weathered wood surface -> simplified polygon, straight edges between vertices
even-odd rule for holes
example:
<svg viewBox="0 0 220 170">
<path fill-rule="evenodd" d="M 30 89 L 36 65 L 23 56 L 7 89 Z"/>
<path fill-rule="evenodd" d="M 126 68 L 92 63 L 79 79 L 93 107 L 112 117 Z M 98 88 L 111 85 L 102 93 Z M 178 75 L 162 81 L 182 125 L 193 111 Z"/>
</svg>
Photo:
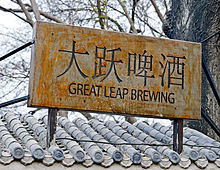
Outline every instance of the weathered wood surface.
<svg viewBox="0 0 220 170">
<path fill-rule="evenodd" d="M 32 55 L 28 105 L 36 107 L 62 108 L 67 109 L 126 114 L 130 114 L 146 116 L 181 118 L 200 119 L 201 95 L 201 45 L 197 43 L 188 42 L 155 38 L 137 35 L 126 34 L 86 28 L 41 22 L 35 23 L 35 44 L 32 50 Z"/>
</svg>

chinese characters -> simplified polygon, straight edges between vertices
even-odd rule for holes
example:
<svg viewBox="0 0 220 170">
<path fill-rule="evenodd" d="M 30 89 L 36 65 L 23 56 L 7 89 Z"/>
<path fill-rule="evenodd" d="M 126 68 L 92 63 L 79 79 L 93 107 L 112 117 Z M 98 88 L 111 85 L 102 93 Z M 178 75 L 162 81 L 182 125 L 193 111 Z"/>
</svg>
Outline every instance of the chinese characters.
<svg viewBox="0 0 220 170">
<path fill-rule="evenodd" d="M 119 83 L 122 82 L 122 81 L 118 75 L 116 68 L 116 63 L 123 63 L 122 60 L 117 61 L 116 59 L 115 61 L 115 55 L 117 51 L 121 51 L 121 49 L 120 48 L 108 50 L 105 49 L 107 48 L 98 47 L 96 46 L 95 63 L 95 69 L 93 79 L 97 78 L 98 77 L 103 76 L 103 77 L 100 82 L 104 80 L 108 77 L 112 70 L 113 68 L 114 72 L 114 76 L 115 75 L 117 80 Z M 107 73 L 108 74 L 104 74 L 102 71 L 102 68 L 107 66 L 106 65 L 105 62 L 111 62 L 110 67 Z M 110 53 L 111 55 L 111 59 L 108 60 L 106 57 L 106 53 Z M 101 53 L 100 55 L 100 51 L 102 51 Z"/>
<path fill-rule="evenodd" d="M 78 64 L 76 58 L 75 54 L 84 54 L 89 55 L 89 53 L 87 52 L 82 53 L 84 52 L 76 52 L 75 50 L 75 46 L 76 42 L 74 40 L 72 46 L 72 51 L 64 50 L 59 50 L 60 52 L 64 52 L 71 53 L 71 59 L 69 65 L 65 71 L 56 77 L 59 77 L 67 73 L 71 67 L 74 61 L 75 63 L 75 64 L 82 77 L 87 78 L 85 77 L 89 77 L 87 75 L 83 73 Z"/>
<path fill-rule="evenodd" d="M 153 69 L 153 56 L 151 55 L 147 56 L 146 53 L 148 51 L 144 50 L 143 54 L 139 54 L 133 53 L 134 54 L 128 53 L 128 74 L 126 75 L 130 76 L 130 74 L 132 71 L 134 75 L 139 77 L 143 77 L 144 79 L 144 86 L 146 86 L 146 79 L 149 78 L 154 78 L 154 75 L 151 73 Z"/>
<path fill-rule="evenodd" d="M 161 87 L 167 86 L 169 89 L 171 86 L 179 86 L 184 90 L 184 74 L 186 56 L 178 56 L 166 55 L 162 54 L 159 56 L 154 56 L 150 54 L 145 50 L 141 53 L 135 53 L 127 52 L 126 57 L 122 56 L 122 50 L 120 47 L 111 49 L 105 47 L 95 46 L 94 59 L 94 67 L 93 71 L 91 75 L 92 79 L 97 79 L 98 77 L 100 82 L 101 82 L 107 79 L 111 73 L 120 84 L 123 80 L 123 78 L 133 75 L 137 78 L 143 78 L 143 86 L 147 86 L 147 80 L 160 77 L 161 81 Z M 60 77 L 67 73 L 71 68 L 74 63 L 76 68 L 80 74 L 83 78 L 88 78 L 88 74 L 84 73 L 81 68 L 77 61 L 78 54 L 82 61 L 86 56 L 89 57 L 89 52 L 85 50 L 84 52 L 76 50 L 76 43 L 74 40 L 72 43 L 72 51 L 66 50 L 59 50 L 59 52 L 71 53 L 71 56 L 68 67 L 60 74 L 56 77 Z M 127 75 L 120 75 L 121 72 L 118 72 L 122 64 L 127 64 Z M 157 67 L 157 63 L 160 68 L 161 73 L 157 75 L 154 71 L 154 67 Z M 160 61 L 156 60 L 158 63 L 154 61 L 155 57 L 160 57 Z M 123 61 L 120 57 L 122 58 L 128 61 Z"/>
<path fill-rule="evenodd" d="M 98 47 L 96 46 L 95 60 L 95 65 L 93 79 L 103 76 L 103 77 L 100 82 L 106 79 L 112 71 L 113 70 L 118 82 L 120 83 L 122 81 L 118 75 L 115 63 L 122 63 L 122 60 L 117 61 L 116 59 L 115 61 L 115 56 L 117 51 L 121 51 L 121 49 L 120 48 L 114 49 L 107 49 L 104 47 Z M 79 52 L 75 51 L 75 46 L 76 42 L 74 41 L 73 40 L 72 51 L 64 50 L 59 50 L 59 52 L 65 52 L 73 54 L 71 56 L 71 57 L 69 65 L 65 71 L 59 75 L 56 77 L 58 77 L 62 76 L 68 72 L 73 64 L 74 61 L 77 68 L 77 69 L 83 78 L 87 78 L 88 76 L 84 73 L 83 73 L 78 64 L 76 58 L 75 54 L 84 54 L 88 55 L 90 54 L 86 51 L 87 52 Z M 108 74 L 104 74 L 102 70 L 103 66 L 105 69 L 106 65 L 105 62 L 110 62 L 110 67 L 107 73 Z M 110 53 L 111 57 L 111 59 L 107 59 L 106 57 L 107 53 Z M 101 54 L 100 56 L 100 51 L 102 51 Z"/>
<path fill-rule="evenodd" d="M 163 70 L 162 75 L 160 75 L 162 80 L 161 81 L 161 85 L 164 86 L 165 73 L 167 72 L 168 76 L 168 88 L 170 88 L 170 85 L 177 85 L 182 87 L 183 90 L 184 88 L 184 61 L 186 58 L 185 56 L 181 57 L 175 56 L 167 56 L 167 57 L 162 54 L 160 55 L 162 56 L 164 61 L 166 61 L 164 65 L 161 61 L 160 64 Z"/>
</svg>

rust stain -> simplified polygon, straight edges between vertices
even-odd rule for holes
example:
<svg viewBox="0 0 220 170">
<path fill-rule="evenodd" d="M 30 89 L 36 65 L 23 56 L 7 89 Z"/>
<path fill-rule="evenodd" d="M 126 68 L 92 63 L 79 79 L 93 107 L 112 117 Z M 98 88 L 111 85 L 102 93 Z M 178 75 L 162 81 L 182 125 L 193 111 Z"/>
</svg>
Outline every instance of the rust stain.
<svg viewBox="0 0 220 170">
<path fill-rule="evenodd" d="M 155 38 L 143 36 L 126 34 L 86 28 L 41 22 L 36 23 L 34 52 L 32 54 L 31 76 L 30 80 L 29 91 L 30 98 L 28 102 L 28 106 L 41 107 L 64 108 L 66 109 L 81 110 L 148 116 L 175 118 L 200 119 L 201 93 L 201 44 L 195 43 Z M 181 72 L 184 64 L 184 74 Z M 75 46 L 75 53 L 71 52 Z M 164 83 L 162 86 L 162 78 Z"/>
</svg>

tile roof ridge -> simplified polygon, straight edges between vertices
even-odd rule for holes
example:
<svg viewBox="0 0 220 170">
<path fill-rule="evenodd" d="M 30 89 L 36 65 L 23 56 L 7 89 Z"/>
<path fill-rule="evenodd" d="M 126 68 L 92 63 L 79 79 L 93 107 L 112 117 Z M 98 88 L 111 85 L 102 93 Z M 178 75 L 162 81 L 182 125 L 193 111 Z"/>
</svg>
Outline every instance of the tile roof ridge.
<svg viewBox="0 0 220 170">
<path fill-rule="evenodd" d="M 24 152 L 23 148 L 17 140 L 9 133 L 7 128 L 5 126 L 1 119 L 0 120 L 0 140 L 3 141 L 4 144 L 6 148 L 7 148 L 11 151 L 10 152 L 15 159 L 22 159 L 24 156 Z M 0 147 L 0 156 L 2 155 L 2 151 Z M 7 135 L 7 138 L 4 139 L 4 137 L 6 137 Z"/>
<path fill-rule="evenodd" d="M 86 154 L 85 152 L 77 142 L 69 140 L 62 140 L 65 138 L 70 139 L 71 139 L 71 136 L 61 127 L 57 125 L 56 134 L 57 138 L 64 138 L 61 140 L 60 140 L 63 145 L 69 150 L 73 157 L 77 162 L 84 162 L 86 158 Z M 40 118 L 43 122 L 46 126 L 47 124 L 47 120 L 48 118 L 46 114 L 44 115 Z"/>
<path fill-rule="evenodd" d="M 104 142 L 109 142 L 103 138 L 105 137 L 103 137 L 93 129 L 92 128 L 86 121 L 80 118 L 77 118 L 73 120 L 73 123 L 81 130 L 92 140 Z M 114 146 L 110 144 L 106 144 L 98 143 L 99 147 L 100 147 L 112 156 L 112 159 L 117 162 L 118 162 L 122 161 L 124 156 L 120 150 Z"/>
<path fill-rule="evenodd" d="M 137 135 L 135 136 L 142 141 L 147 144 L 152 144 L 152 143 L 160 145 L 163 144 L 163 143 L 153 138 L 156 136 L 153 136 L 153 137 L 149 135 L 149 132 L 154 129 L 148 126 L 147 124 L 140 122 L 136 124 L 136 127 L 133 125 L 127 122 L 127 130 L 132 127 L 134 130 L 139 131 L 139 135 L 135 134 L 131 134 L 133 135 Z M 176 164 L 180 161 L 180 157 L 178 153 L 172 150 L 166 146 L 154 146 L 154 147 L 159 153 L 163 154 L 168 157 L 171 162 L 175 164 Z M 158 131 L 157 133 L 159 133 Z M 143 133 L 144 132 L 146 133 Z"/>
<path fill-rule="evenodd" d="M 120 126 L 120 125 L 113 121 L 107 121 L 105 124 L 108 128 L 112 130 L 113 132 L 124 140 L 130 143 L 135 143 L 140 144 L 144 143 L 144 142 L 130 134 L 121 127 Z M 150 146 L 146 145 L 136 145 L 135 148 L 140 150 L 147 156 L 151 157 L 152 161 L 155 163 L 156 163 L 160 162 L 161 158 L 162 158 L 160 154 L 160 153 Z"/>
<path fill-rule="evenodd" d="M 219 148 L 213 148 L 211 147 L 211 150 L 215 152 L 215 154 L 219 155 L 220 157 L 220 142 L 217 141 L 202 133 L 194 129 L 192 129 L 188 127 L 184 128 L 184 134 L 183 132 L 184 137 L 191 140 L 197 144 L 197 145 L 212 146 L 217 147 Z"/>
<path fill-rule="evenodd" d="M 58 124 L 62 127 L 74 138 L 79 141 L 82 140 L 90 140 L 90 138 L 85 135 L 84 132 L 83 132 L 74 125 L 70 120 L 65 117 L 60 117 L 58 120 Z M 83 142 L 80 142 L 80 143 L 88 152 L 94 162 L 99 163 L 103 162 L 104 160 L 104 155 L 100 148 L 99 149 L 98 145 L 92 142 L 87 143 Z M 75 129 L 71 129 L 72 126 Z"/>
<path fill-rule="evenodd" d="M 211 162 L 216 160 L 218 156 L 216 154 L 214 151 L 210 150 L 205 147 L 196 147 L 196 145 L 199 145 L 195 142 L 199 139 L 195 136 L 191 136 L 191 138 L 186 138 L 184 134 L 183 139 L 183 144 L 186 144 L 193 145 L 192 149 L 196 150 L 199 154 L 204 155 L 210 162 L 211 160 Z M 168 128 L 165 134 L 171 137 L 173 136 L 173 126 L 170 126 L 169 129 Z M 193 152 L 190 154 L 194 154 L 196 152 Z M 159 124 L 158 122 L 157 127 Z M 165 126 L 161 125 L 162 126 L 164 127 Z M 162 131 L 162 128 L 161 129 Z M 185 129 L 186 131 L 186 128 Z"/>
<path fill-rule="evenodd" d="M 166 128 L 168 127 L 162 125 L 158 122 L 156 123 L 155 123 L 151 125 L 149 125 L 160 133 L 164 135 L 165 135 L 165 136 L 169 141 L 170 144 L 174 143 L 173 142 L 172 136 L 169 136 L 165 133 L 170 132 L 171 127 Z M 193 161 L 194 161 L 198 160 L 199 156 L 198 150 L 197 152 L 196 150 L 191 148 L 188 146 L 183 146 L 183 148 L 184 154 L 185 154 Z M 144 130 L 146 130 L 145 128 Z M 164 142 L 163 140 L 162 142 Z"/>
<path fill-rule="evenodd" d="M 112 143 L 126 143 L 126 141 L 125 141 L 119 137 L 108 128 L 109 127 L 104 126 L 104 124 L 98 120 L 94 119 L 91 119 L 89 122 L 90 125 L 100 134 L 108 141 Z M 125 146 L 120 145 L 116 145 L 116 147 L 117 147 L 127 155 L 128 155 L 131 160 L 134 164 L 140 164 L 142 160 L 142 157 L 140 153 L 134 148 L 130 145 L 123 145 Z"/>
<path fill-rule="evenodd" d="M 46 139 L 47 131 L 45 127 L 40 124 L 40 123 L 34 116 L 29 114 L 29 113 L 22 115 L 22 120 L 26 123 L 27 123 L 29 127 L 35 134 L 37 136 L 40 138 L 41 142 L 43 142 L 44 146 L 46 146 Z M 51 146 L 49 147 L 51 148 L 48 148 L 49 153 L 50 153 L 55 160 L 60 161 L 64 159 L 64 154 L 62 149 L 60 149 L 56 144 Z M 40 131 L 36 129 L 39 129 L 40 127 Z"/>
<path fill-rule="evenodd" d="M 12 113 L 6 114 L 8 113 L 4 114 L 4 117 L 7 123 L 16 136 L 21 140 L 22 140 L 25 145 L 30 151 L 31 152 L 33 157 L 38 160 L 42 160 L 44 158 L 45 154 L 42 148 L 37 142 L 28 132 L 19 119 Z"/>
</svg>

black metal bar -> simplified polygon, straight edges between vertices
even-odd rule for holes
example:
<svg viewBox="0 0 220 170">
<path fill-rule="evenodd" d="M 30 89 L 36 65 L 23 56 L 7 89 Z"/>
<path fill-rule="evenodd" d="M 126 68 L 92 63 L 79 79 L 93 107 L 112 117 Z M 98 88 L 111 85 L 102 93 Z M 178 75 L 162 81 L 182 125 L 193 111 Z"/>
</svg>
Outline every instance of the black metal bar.
<svg viewBox="0 0 220 170">
<path fill-rule="evenodd" d="M 0 108 L 8 106 L 16 103 L 24 101 L 28 99 L 28 95 L 23 97 L 22 97 L 8 101 L 0 104 Z"/>
<path fill-rule="evenodd" d="M 183 119 L 179 119 L 177 120 L 178 122 L 178 153 L 180 154 L 182 152 L 183 148 Z"/>
<path fill-rule="evenodd" d="M 214 33 L 200 42 L 201 43 L 203 43 L 210 39 L 219 33 L 220 33 L 220 30 L 218 30 L 218 31 Z"/>
<path fill-rule="evenodd" d="M 12 51 L 1 57 L 0 56 L 0 61 L 1 61 L 16 53 L 29 46 L 33 44 L 34 42 L 35 41 L 30 41 L 32 42 L 29 42 L 23 45 Z"/>
<path fill-rule="evenodd" d="M 53 141 L 55 145 L 55 141 L 56 127 L 56 122 L 58 109 L 54 109 L 50 108 L 48 110 L 48 117 L 47 132 L 47 145 L 48 149 L 52 144 L 53 146 Z"/>
<path fill-rule="evenodd" d="M 178 150 L 177 144 L 178 146 L 177 141 L 178 127 L 178 123 L 177 119 L 174 119 L 173 130 L 173 150 L 177 152 Z"/>
<path fill-rule="evenodd" d="M 208 80 L 212 90 L 217 101 L 219 106 L 220 106 L 220 96 L 217 88 L 212 77 L 211 73 L 208 68 L 205 60 L 204 56 L 202 56 L 202 66 L 206 76 Z"/>
<path fill-rule="evenodd" d="M 202 116 L 207 122 L 216 133 L 220 138 L 220 130 L 216 124 L 214 122 L 209 116 L 205 110 L 206 109 L 201 108 L 201 114 Z"/>
</svg>

